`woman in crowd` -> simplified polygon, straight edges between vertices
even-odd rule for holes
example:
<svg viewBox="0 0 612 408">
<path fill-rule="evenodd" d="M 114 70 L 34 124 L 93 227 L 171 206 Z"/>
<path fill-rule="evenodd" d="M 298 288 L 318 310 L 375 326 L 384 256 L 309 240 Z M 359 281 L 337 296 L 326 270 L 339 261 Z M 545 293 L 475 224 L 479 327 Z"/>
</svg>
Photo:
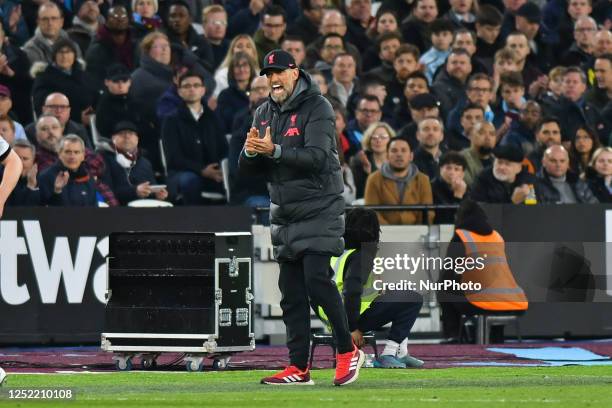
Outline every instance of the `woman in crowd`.
<svg viewBox="0 0 612 408">
<path fill-rule="evenodd" d="M 593 154 L 593 156 L 586 170 L 586 180 L 591 190 L 600 203 L 608 203 L 612 202 L 612 147 L 599 147 Z"/>
<path fill-rule="evenodd" d="M 140 40 L 148 34 L 160 28 L 163 23 L 162 19 L 157 15 L 158 9 L 158 0 L 132 0 L 133 20 L 132 25 L 132 30 L 133 38 Z"/>
<path fill-rule="evenodd" d="M 571 142 L 570 153 L 570 166 L 572 171 L 579 175 L 583 175 L 587 168 L 593 156 L 593 154 L 600 146 L 599 138 L 592 130 L 585 126 L 578 127 L 578 129 L 574 138 Z"/>
<path fill-rule="evenodd" d="M 223 90 L 229 86 L 228 81 L 229 64 L 232 56 L 238 52 L 246 52 L 256 61 L 256 72 L 259 72 L 259 63 L 255 44 L 252 38 L 246 34 L 239 34 L 230 42 L 229 50 L 225 58 L 215 73 L 214 77 L 216 84 L 215 92 L 213 96 L 217 98 Z"/>
<path fill-rule="evenodd" d="M 32 68 L 34 83 L 32 91 L 34 107 L 36 112 L 40 113 L 45 100 L 49 94 L 56 92 L 64 94 L 70 102 L 71 111 L 70 119 L 78 123 L 87 123 L 82 119 L 88 112 L 93 110 L 96 94 L 95 86 L 88 75 L 82 68 L 81 62 L 77 61 L 77 51 L 75 43 L 67 39 L 60 39 L 53 46 L 51 56 L 52 64 L 36 63 Z"/>
<path fill-rule="evenodd" d="M 387 124 L 383 122 L 375 122 L 370 125 L 364 133 L 362 141 L 362 147 L 368 159 L 368 163 L 364 165 L 358 157 L 354 157 L 351 162 L 351 166 L 355 179 L 355 183 L 357 190 L 357 198 L 363 198 L 366 182 L 369 175 L 380 168 L 387 160 L 387 146 L 390 140 L 396 136 L 395 131 Z"/>
<path fill-rule="evenodd" d="M 255 60 L 247 52 L 238 52 L 232 56 L 229 64 L 228 77 L 228 87 L 220 93 L 217 103 L 217 113 L 223 125 L 225 133 L 231 133 L 233 119 L 236 113 L 249 106 L 249 98 L 247 92 L 252 81 L 258 74 L 258 69 Z"/>
</svg>

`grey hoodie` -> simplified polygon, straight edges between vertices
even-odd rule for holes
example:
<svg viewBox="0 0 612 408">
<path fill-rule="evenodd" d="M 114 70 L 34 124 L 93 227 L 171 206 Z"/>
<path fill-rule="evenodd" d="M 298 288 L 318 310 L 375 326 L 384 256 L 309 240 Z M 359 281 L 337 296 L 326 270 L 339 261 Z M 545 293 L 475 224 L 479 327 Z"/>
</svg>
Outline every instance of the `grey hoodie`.
<svg viewBox="0 0 612 408">
<path fill-rule="evenodd" d="M 37 28 L 33 37 L 23 46 L 23 50 L 26 54 L 32 65 L 37 62 L 50 63 L 51 62 L 51 55 L 52 43 L 42 35 L 39 28 Z M 71 41 L 67 33 L 62 29 L 59 34 L 58 39 L 67 39 Z M 77 51 L 77 59 L 82 59 L 82 54 L 79 47 L 75 42 L 75 46 Z"/>
<path fill-rule="evenodd" d="M 407 175 L 403 177 L 398 177 L 394 175 L 389 163 L 385 162 L 382 166 L 381 171 L 382 176 L 388 179 L 395 181 L 397 186 L 400 202 L 401 203 L 406 188 L 408 184 L 416 175 L 419 171 L 417 167 L 414 163 L 410 163 Z"/>
</svg>

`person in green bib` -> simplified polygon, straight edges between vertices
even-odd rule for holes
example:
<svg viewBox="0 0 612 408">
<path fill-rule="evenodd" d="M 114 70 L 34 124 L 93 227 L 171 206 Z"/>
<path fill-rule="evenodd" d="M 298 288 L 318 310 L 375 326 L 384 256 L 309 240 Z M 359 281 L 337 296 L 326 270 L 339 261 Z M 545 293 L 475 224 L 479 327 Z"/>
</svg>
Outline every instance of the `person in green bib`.
<svg viewBox="0 0 612 408">
<path fill-rule="evenodd" d="M 391 325 L 384 350 L 374 362 L 374 368 L 395 368 L 418 367 L 423 366 L 424 362 L 411 356 L 408 351 L 408 336 L 417 318 L 423 302 L 422 296 L 414 291 L 397 291 L 381 293 L 373 288 L 373 277 L 372 270 L 377 248 L 380 238 L 380 226 L 376 213 L 371 209 L 355 208 L 346 214 L 345 241 L 345 250 L 341 256 L 331 258 L 330 265 L 334 274 L 333 278 L 342 296 L 350 330 L 354 343 L 361 348 L 364 343 L 363 334 L 369 331 L 378 330 L 391 321 Z M 327 324 L 327 318 L 321 307 L 314 308 L 323 322 Z"/>
</svg>

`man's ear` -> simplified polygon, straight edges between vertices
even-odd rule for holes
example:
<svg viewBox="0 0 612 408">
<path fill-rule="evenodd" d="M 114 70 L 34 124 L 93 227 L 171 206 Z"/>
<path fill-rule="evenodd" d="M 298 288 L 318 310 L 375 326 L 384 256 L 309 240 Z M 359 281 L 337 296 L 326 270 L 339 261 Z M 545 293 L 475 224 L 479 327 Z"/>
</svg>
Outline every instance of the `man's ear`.
<svg viewBox="0 0 612 408">
<path fill-rule="evenodd" d="M 296 68 L 292 70 L 292 78 L 293 80 L 297 80 L 299 76 L 299 70 L 300 69 Z"/>
</svg>

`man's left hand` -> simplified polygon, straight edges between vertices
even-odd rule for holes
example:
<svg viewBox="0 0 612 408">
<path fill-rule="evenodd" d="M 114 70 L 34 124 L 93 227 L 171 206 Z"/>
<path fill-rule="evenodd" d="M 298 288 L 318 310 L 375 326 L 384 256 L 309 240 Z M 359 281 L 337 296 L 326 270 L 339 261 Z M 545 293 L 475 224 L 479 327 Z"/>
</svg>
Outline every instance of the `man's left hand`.
<svg viewBox="0 0 612 408">
<path fill-rule="evenodd" d="M 275 145 L 272 141 L 270 127 L 267 127 L 263 138 L 248 138 L 246 142 L 246 151 L 253 152 L 269 156 L 273 155 L 275 149 Z"/>
</svg>

